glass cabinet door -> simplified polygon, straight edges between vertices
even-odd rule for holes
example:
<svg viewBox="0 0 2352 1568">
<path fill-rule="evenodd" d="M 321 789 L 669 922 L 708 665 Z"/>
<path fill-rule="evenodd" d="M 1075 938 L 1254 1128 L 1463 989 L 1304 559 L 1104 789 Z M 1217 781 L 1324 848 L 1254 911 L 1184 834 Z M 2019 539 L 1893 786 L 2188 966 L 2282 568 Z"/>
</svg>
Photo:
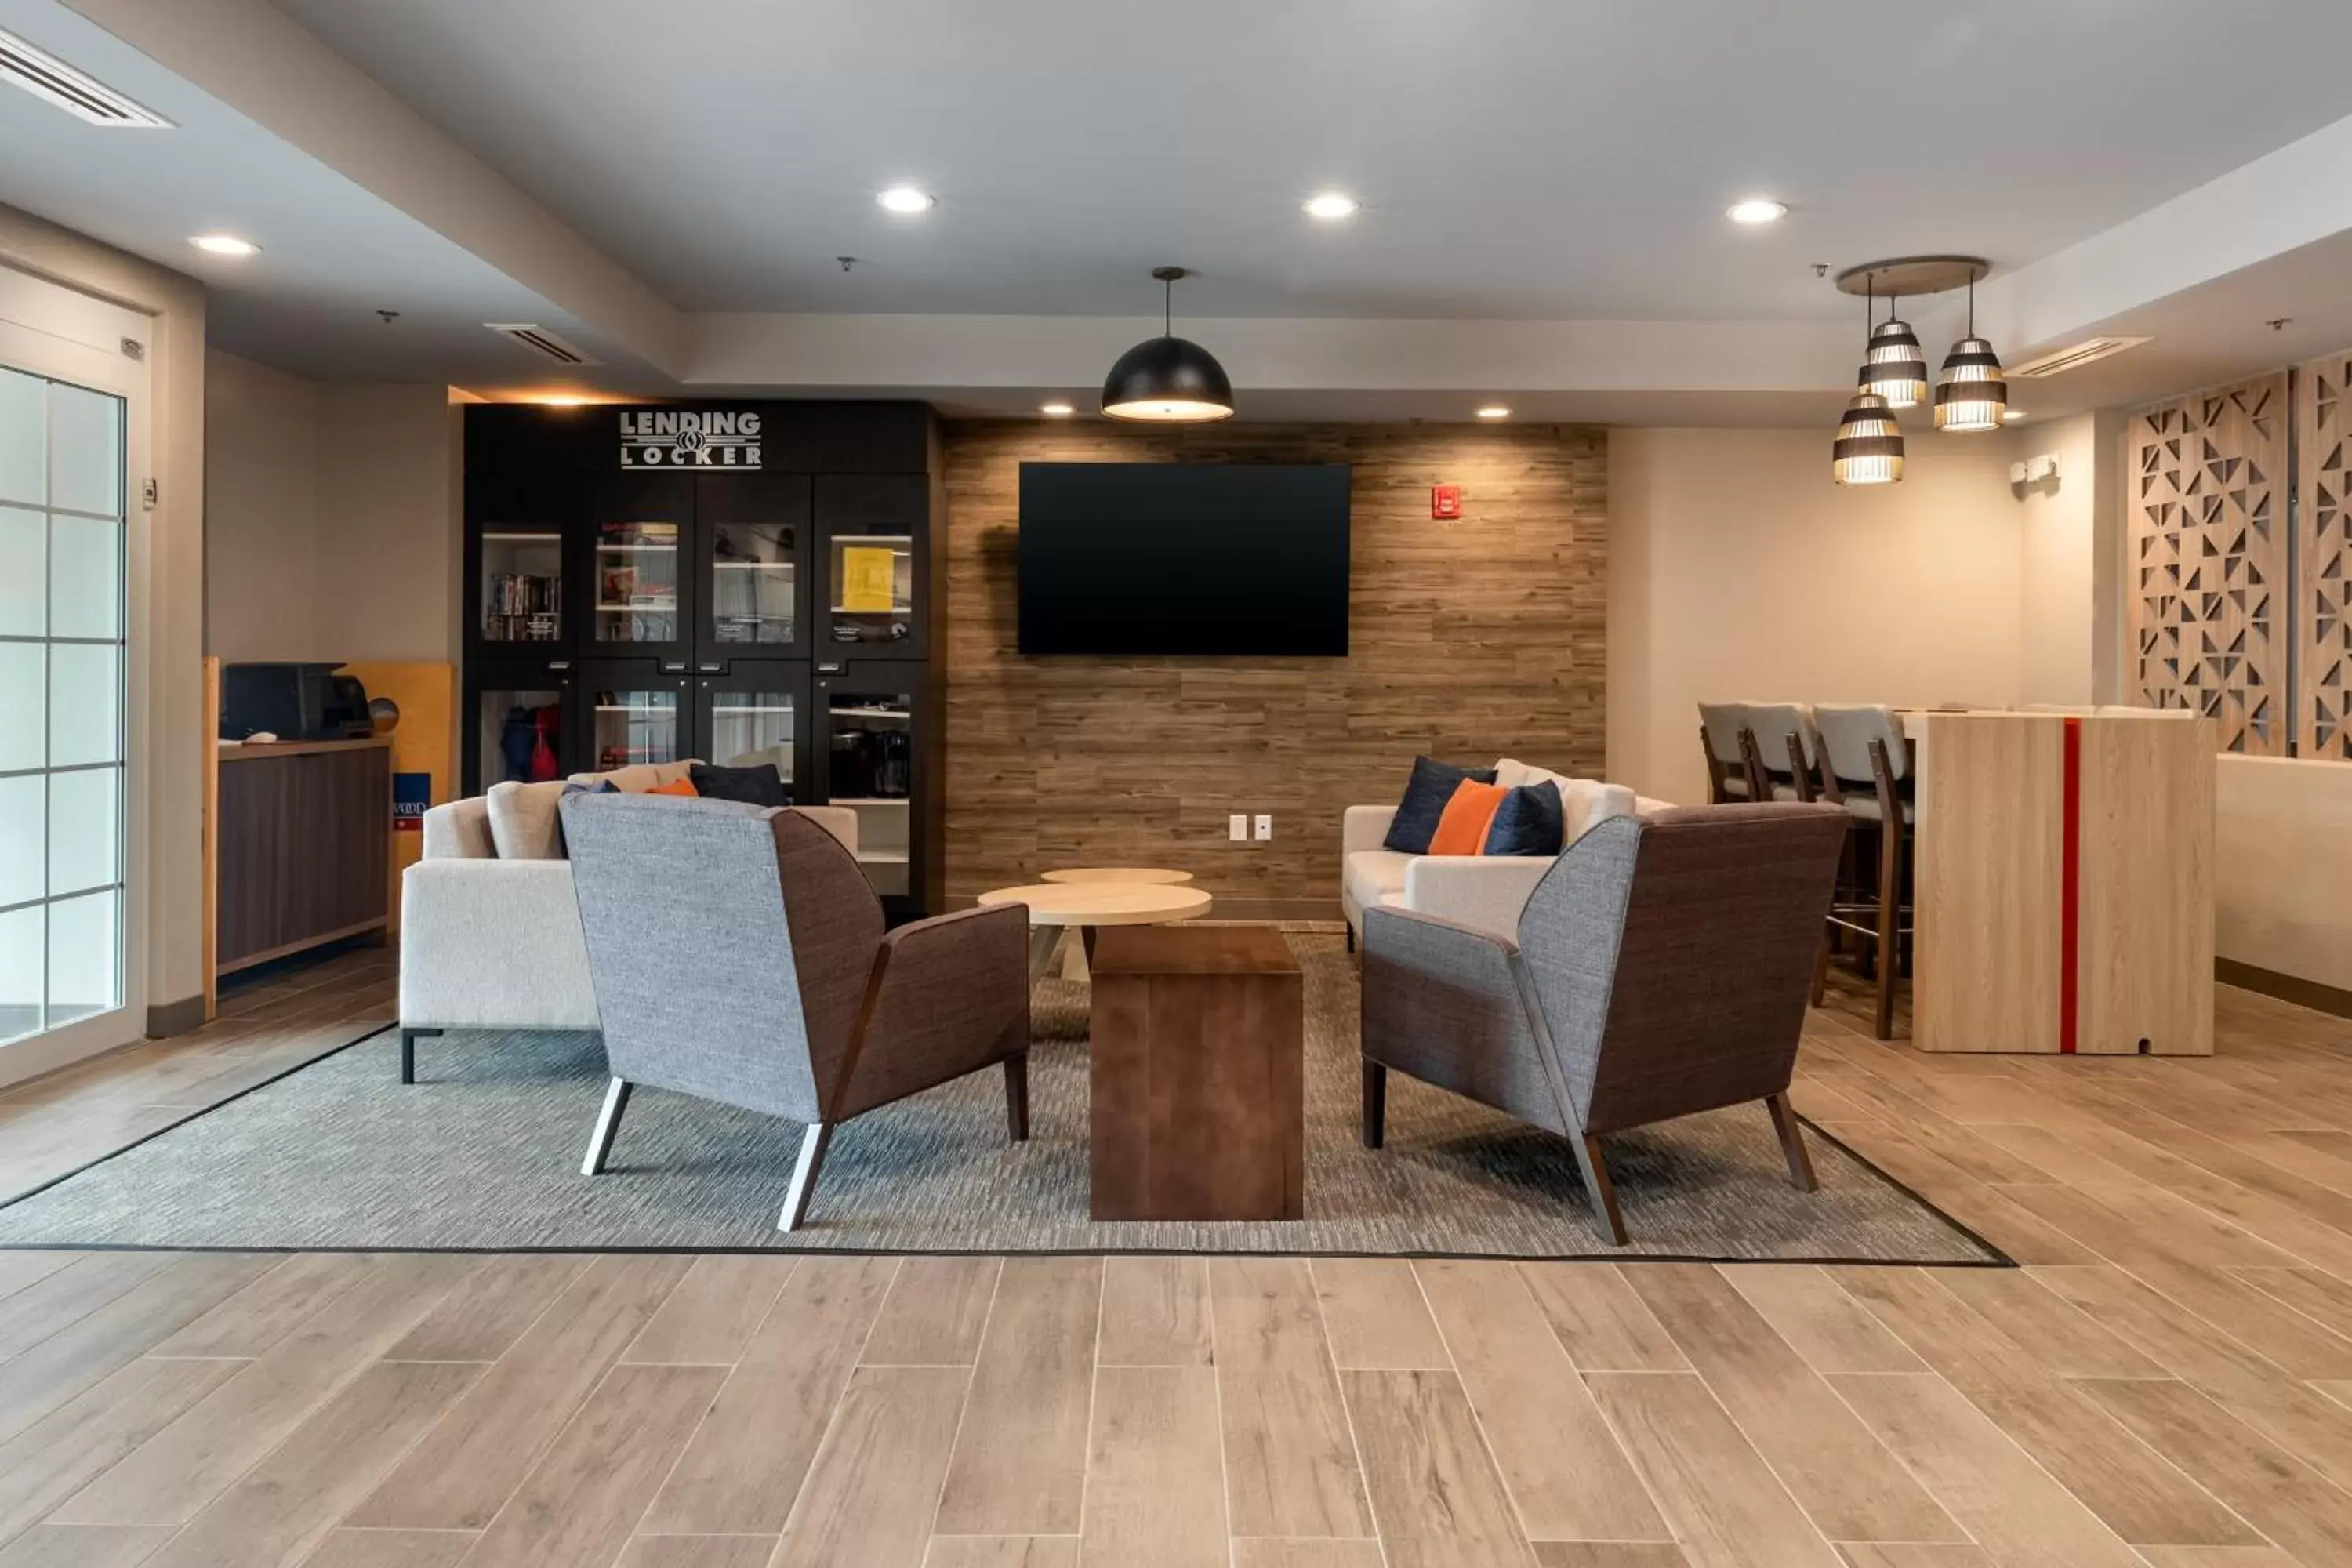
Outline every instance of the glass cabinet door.
<svg viewBox="0 0 2352 1568">
<path fill-rule="evenodd" d="M 501 782 L 532 783 L 561 779 L 577 766 L 566 742 L 569 733 L 572 679 L 567 662 L 549 661 L 497 663 L 483 669 L 467 740 L 470 794 L 478 794 Z"/>
<path fill-rule="evenodd" d="M 709 669 L 712 663 L 744 658 L 777 659 L 804 657 L 807 644 L 803 594 L 809 518 L 809 479 L 806 475 L 707 474 L 697 478 L 696 507 L 700 535 L 702 630 L 697 655 L 698 668 Z"/>
<path fill-rule="evenodd" d="M 919 658 L 923 654 L 922 607 L 929 590 L 922 569 L 928 537 L 929 480 L 921 475 L 819 476 L 814 482 L 814 506 L 824 543 L 822 591 L 824 595 L 825 635 L 814 657 Z"/>
<path fill-rule="evenodd" d="M 485 646 L 562 645 L 565 637 L 562 531 L 552 528 L 504 527 L 485 529 L 480 537 L 480 553 L 478 637 Z"/>
<path fill-rule="evenodd" d="M 467 475 L 467 499 L 472 583 L 467 606 L 468 645 L 493 655 L 504 651 L 554 657 L 571 651 L 574 631 L 569 568 L 573 566 L 569 522 L 577 491 L 565 476 L 526 470 L 488 470 Z"/>
<path fill-rule="evenodd" d="M 583 677 L 586 694 L 588 743 L 585 771 L 606 772 L 630 765 L 674 762 L 688 754 L 681 746 L 681 703 L 685 680 L 651 675 L 635 677 L 621 672 L 591 670 Z"/>
<path fill-rule="evenodd" d="M 691 480 L 684 476 L 631 476 L 598 486 L 591 500 L 588 547 L 592 605 L 588 655 L 644 654 L 682 660 L 692 633 L 688 613 L 688 575 L 684 567 L 692 503 Z"/>
<path fill-rule="evenodd" d="M 772 764 L 796 804 L 815 798 L 806 775 L 806 751 L 809 736 L 805 666 L 749 667 L 739 663 L 726 675 L 698 679 L 699 711 L 698 752 L 718 766 L 738 767 Z"/>
<path fill-rule="evenodd" d="M 871 663 L 819 678 L 816 691 L 824 729 L 826 802 L 855 810 L 859 819 L 857 856 L 877 892 L 886 897 L 908 895 L 913 889 L 914 741 L 919 697 L 911 668 L 904 672 Z"/>
</svg>

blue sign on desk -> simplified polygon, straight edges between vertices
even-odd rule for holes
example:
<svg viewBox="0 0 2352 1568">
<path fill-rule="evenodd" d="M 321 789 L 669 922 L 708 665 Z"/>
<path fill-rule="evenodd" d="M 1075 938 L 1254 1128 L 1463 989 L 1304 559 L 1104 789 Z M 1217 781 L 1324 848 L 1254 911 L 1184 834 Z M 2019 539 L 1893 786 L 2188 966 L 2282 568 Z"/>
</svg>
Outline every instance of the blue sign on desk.
<svg viewBox="0 0 2352 1568">
<path fill-rule="evenodd" d="M 396 832 L 418 832 L 430 803 L 431 773 L 395 773 L 393 776 L 393 826 Z"/>
</svg>

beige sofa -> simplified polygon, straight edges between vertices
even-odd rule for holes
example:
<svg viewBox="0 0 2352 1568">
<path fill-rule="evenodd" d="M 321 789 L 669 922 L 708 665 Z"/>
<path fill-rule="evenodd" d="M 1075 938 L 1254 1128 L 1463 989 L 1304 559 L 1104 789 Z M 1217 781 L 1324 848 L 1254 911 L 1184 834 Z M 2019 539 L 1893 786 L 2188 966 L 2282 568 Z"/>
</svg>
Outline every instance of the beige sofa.
<svg viewBox="0 0 2352 1568">
<path fill-rule="evenodd" d="M 413 1082 L 415 1041 L 447 1029 L 596 1030 L 600 1022 L 572 883 L 556 814 L 564 782 L 495 784 L 486 795 L 434 806 L 423 819 L 423 856 L 403 876 L 399 992 L 403 1082 Z M 688 774 L 691 761 L 572 775 L 572 783 L 608 780 L 627 793 L 642 793 Z M 855 852 L 858 818 L 847 807 L 796 807 Z"/>
<path fill-rule="evenodd" d="M 1350 805 L 1343 813 L 1341 899 L 1351 946 L 1360 939 L 1367 908 L 1388 907 L 1436 916 L 1483 931 L 1512 938 L 1531 891 L 1554 862 L 1550 857 L 1413 856 L 1384 847 L 1395 805 Z M 1505 757 L 1496 763 L 1496 783 L 1507 788 L 1549 781 L 1558 786 L 1563 802 L 1563 844 L 1573 843 L 1597 821 L 1664 809 L 1665 803 L 1637 796 L 1629 786 L 1564 775 Z"/>
</svg>

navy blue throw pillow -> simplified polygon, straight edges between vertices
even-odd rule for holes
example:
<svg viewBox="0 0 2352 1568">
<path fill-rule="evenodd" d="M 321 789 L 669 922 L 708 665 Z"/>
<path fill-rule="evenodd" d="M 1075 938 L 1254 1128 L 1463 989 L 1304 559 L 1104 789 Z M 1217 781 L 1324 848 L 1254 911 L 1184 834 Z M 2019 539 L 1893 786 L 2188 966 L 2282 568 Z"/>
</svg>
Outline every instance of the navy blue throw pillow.
<svg viewBox="0 0 2352 1568">
<path fill-rule="evenodd" d="M 1496 782 L 1495 769 L 1464 769 L 1417 755 L 1407 788 L 1383 842 L 1386 849 L 1416 855 L 1427 853 L 1442 816 L 1458 784 L 1466 778 L 1488 785 Z"/>
<path fill-rule="evenodd" d="M 793 803 L 790 788 L 782 782 L 779 768 L 772 763 L 737 767 L 721 767 L 698 763 L 690 766 L 689 778 L 698 795 L 706 798 L 726 800 L 766 807 L 790 806 Z"/>
<path fill-rule="evenodd" d="M 566 781 L 562 793 L 566 795 L 580 794 L 602 795 L 621 793 L 616 785 L 609 779 L 600 779 L 592 784 L 585 784 L 575 781 Z"/>
<path fill-rule="evenodd" d="M 1548 781 L 1512 788 L 1499 804 L 1491 821 L 1482 853 L 1486 856 L 1556 857 L 1562 851 L 1564 836 L 1563 803 L 1556 784 Z"/>
</svg>

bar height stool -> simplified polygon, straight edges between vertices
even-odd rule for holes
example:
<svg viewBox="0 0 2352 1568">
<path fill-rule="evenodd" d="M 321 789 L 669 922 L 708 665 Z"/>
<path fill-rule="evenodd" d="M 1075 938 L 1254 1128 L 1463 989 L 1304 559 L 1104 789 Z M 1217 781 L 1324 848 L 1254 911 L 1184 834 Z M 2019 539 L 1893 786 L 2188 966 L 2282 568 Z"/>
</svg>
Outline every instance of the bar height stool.
<svg viewBox="0 0 2352 1568">
<path fill-rule="evenodd" d="M 1909 748 L 1897 714 L 1884 706 L 1821 706 L 1811 709 L 1824 765 L 1822 778 L 1826 796 L 1846 809 L 1858 839 L 1874 847 L 1876 876 L 1874 899 L 1843 899 L 1833 903 L 1828 921 L 1833 930 L 1855 933 L 1865 940 L 1864 955 L 1874 966 L 1877 988 L 1875 1034 L 1881 1040 L 1893 1038 L 1895 986 L 1913 931 L 1908 892 L 1916 819 Z M 1819 1002 L 1822 986 L 1817 978 L 1814 1001 Z"/>
<path fill-rule="evenodd" d="M 1757 705 L 1742 702 L 1720 703 L 1698 703 L 1702 747 L 1706 764 L 1709 787 L 1709 805 L 1742 803 L 1766 798 L 1750 774 L 1747 737 L 1751 728 L 1750 714 Z"/>
<path fill-rule="evenodd" d="M 1748 704 L 1747 754 L 1752 786 L 1758 789 L 1757 798 L 1812 803 L 1823 796 L 1818 779 L 1819 742 L 1811 708 L 1801 704 Z"/>
</svg>

